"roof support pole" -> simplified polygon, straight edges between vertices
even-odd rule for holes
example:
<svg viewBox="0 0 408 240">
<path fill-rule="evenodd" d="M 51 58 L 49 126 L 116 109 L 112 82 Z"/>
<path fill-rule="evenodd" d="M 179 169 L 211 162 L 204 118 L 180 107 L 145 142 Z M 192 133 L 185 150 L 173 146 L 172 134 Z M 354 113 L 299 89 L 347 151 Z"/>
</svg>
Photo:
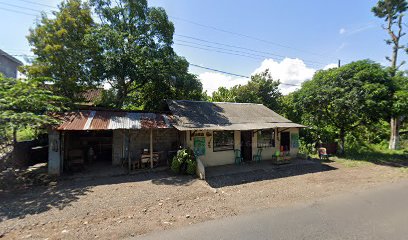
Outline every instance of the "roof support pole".
<svg viewBox="0 0 408 240">
<path fill-rule="evenodd" d="M 128 130 L 128 137 L 127 148 L 128 164 L 128 171 L 130 175 L 131 167 L 131 163 L 130 148 L 130 136 L 131 138 L 130 130 Z"/>
<path fill-rule="evenodd" d="M 153 130 L 151 127 L 150 132 L 150 163 L 152 169 L 153 167 Z"/>
</svg>

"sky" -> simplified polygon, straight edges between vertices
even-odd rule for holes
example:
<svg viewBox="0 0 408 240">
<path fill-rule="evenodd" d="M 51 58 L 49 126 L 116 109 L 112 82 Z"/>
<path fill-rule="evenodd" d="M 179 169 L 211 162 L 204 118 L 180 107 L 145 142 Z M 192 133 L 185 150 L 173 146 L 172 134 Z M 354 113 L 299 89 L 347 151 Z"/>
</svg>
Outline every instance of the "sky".
<svg viewBox="0 0 408 240">
<path fill-rule="evenodd" d="M 376 4 L 375 0 L 307 0 L 260 0 L 254 1 L 222 0 L 149 0 L 149 6 L 164 7 L 175 27 L 174 50 L 190 62 L 190 72 L 196 74 L 203 84 L 203 88 L 210 94 L 222 86 L 229 88 L 237 84 L 244 84 L 250 80 L 246 77 L 268 69 L 272 77 L 281 81 L 281 91 L 286 94 L 297 89 L 302 82 L 312 78 L 315 71 L 337 66 L 339 60 L 344 64 L 363 59 L 370 59 L 384 65 L 390 65 L 384 58 L 391 53 L 391 48 L 385 44 L 384 39 L 388 37 L 386 33 L 381 27 L 383 21 L 373 16 L 370 9 Z M 51 12 L 53 6 L 57 6 L 60 0 L 0 0 L 0 48 L 26 62 L 24 55 L 32 55 L 26 37 L 30 27 L 33 27 L 41 11 Z M 407 60 L 406 54 L 401 52 L 400 60 Z M 234 73 L 233 75 L 220 72 Z M 407 66 L 401 68 L 406 71 Z M 408 41 L 408 37 L 402 40 Z M 218 72 L 209 69 L 222 71 Z"/>
</svg>

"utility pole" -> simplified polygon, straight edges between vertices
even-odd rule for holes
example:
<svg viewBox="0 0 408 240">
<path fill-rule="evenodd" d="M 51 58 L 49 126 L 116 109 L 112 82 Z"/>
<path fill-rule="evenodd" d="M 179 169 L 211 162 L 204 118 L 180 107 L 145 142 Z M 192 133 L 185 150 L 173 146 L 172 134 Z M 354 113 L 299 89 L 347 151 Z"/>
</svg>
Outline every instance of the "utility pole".
<svg viewBox="0 0 408 240">
<path fill-rule="evenodd" d="M 342 67 L 341 66 L 341 61 L 342 60 L 338 59 L 338 68 Z"/>
</svg>

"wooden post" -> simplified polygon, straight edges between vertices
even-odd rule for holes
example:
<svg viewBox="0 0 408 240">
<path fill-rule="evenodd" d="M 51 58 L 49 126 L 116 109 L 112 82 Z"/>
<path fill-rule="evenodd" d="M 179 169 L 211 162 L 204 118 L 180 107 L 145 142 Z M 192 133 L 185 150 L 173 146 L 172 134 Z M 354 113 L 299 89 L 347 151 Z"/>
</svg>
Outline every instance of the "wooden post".
<svg viewBox="0 0 408 240">
<path fill-rule="evenodd" d="M 150 163 L 152 169 L 153 167 L 153 130 L 151 127 L 150 132 Z"/>
<path fill-rule="evenodd" d="M 128 130 L 128 134 L 127 145 L 127 149 L 128 165 L 128 171 L 130 174 L 131 168 L 131 163 L 130 148 L 130 130 Z"/>
</svg>

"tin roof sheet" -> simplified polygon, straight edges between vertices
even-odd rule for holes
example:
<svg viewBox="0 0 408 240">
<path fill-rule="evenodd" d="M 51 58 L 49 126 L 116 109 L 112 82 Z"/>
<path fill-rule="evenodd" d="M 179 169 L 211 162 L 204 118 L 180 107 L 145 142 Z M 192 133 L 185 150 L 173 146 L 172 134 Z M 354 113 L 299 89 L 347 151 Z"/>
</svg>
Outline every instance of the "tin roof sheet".
<svg viewBox="0 0 408 240">
<path fill-rule="evenodd" d="M 125 129 L 139 129 L 162 128 L 171 128 L 171 125 L 166 114 L 146 113 L 129 112 L 111 111 L 87 111 L 66 112 L 60 115 L 59 117 L 62 121 L 60 125 L 55 128 L 58 130 L 102 130 Z"/>
</svg>

